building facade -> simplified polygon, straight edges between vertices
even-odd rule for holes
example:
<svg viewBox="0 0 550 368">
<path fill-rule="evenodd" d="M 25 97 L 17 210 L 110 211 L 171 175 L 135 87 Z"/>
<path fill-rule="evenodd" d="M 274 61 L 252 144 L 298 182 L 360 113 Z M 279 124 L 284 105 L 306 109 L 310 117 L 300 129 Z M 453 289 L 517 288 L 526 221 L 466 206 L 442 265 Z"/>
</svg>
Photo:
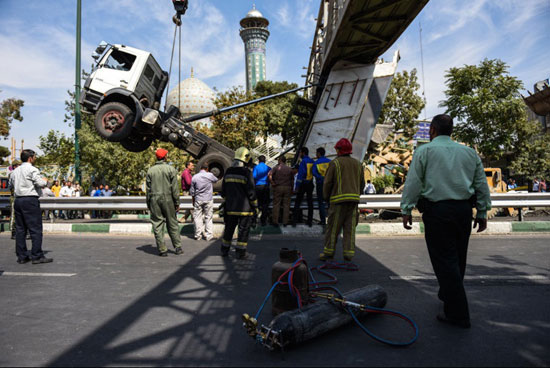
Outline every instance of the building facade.
<svg viewBox="0 0 550 368">
<path fill-rule="evenodd" d="M 246 83 L 247 91 L 253 91 L 258 81 L 266 80 L 266 42 L 270 34 L 268 29 L 269 22 L 254 6 L 240 22 L 241 27 L 240 31 L 240 35 L 244 43 L 245 49 L 246 79 Z"/>
</svg>

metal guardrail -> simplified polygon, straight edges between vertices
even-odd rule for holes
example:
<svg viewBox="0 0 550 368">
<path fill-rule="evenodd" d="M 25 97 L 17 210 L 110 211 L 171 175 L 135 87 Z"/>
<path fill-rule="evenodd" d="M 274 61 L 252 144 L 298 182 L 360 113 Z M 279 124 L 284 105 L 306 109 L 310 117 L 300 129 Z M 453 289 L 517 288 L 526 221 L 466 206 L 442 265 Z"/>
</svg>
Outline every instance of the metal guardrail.
<svg viewBox="0 0 550 368">
<path fill-rule="evenodd" d="M 46 197 L 40 198 L 41 206 L 42 210 L 78 210 L 83 211 L 97 210 L 142 211 L 147 210 L 146 202 L 144 196 L 113 196 L 111 197 Z M 508 193 L 491 193 L 492 207 L 495 208 L 550 207 L 550 193 L 523 193 L 512 192 Z M 400 208 L 401 194 L 375 194 L 373 195 L 362 195 L 360 200 L 359 209 L 391 209 L 395 210 Z M 190 196 L 182 196 L 180 199 L 180 210 L 192 209 L 192 200 Z M 9 209 L 9 197 L 0 197 L 0 209 Z M 214 209 L 218 209 L 222 201 L 221 196 L 214 196 Z M 301 207 L 308 208 L 305 199 Z"/>
</svg>

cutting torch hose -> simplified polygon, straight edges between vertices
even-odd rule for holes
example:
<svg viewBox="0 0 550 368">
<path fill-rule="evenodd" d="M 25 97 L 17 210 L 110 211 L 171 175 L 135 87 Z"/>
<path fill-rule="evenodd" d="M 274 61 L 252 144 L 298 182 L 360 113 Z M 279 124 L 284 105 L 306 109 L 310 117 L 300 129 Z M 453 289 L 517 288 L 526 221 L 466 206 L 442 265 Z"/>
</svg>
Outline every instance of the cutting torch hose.
<svg viewBox="0 0 550 368">
<path fill-rule="evenodd" d="M 308 283 L 313 293 L 325 290 L 329 290 L 335 293 L 342 299 L 344 299 L 343 295 L 338 289 L 331 285 L 337 284 L 338 280 L 336 276 L 325 270 L 330 269 L 341 269 L 349 271 L 356 271 L 360 268 L 355 264 L 350 262 L 342 263 L 331 261 L 308 269 L 311 281 Z M 400 318 L 409 323 L 415 332 L 414 337 L 408 341 L 402 342 L 391 341 L 374 334 L 361 323 L 354 312 L 351 307 L 342 303 L 344 308 L 351 316 L 357 325 L 369 336 L 375 340 L 388 345 L 396 347 L 405 347 L 411 345 L 417 340 L 419 334 L 419 330 L 414 320 L 403 313 L 383 308 L 379 308 L 366 305 L 362 308 L 364 312 L 375 314 L 384 314 Z M 288 285 L 290 293 L 297 298 L 297 303 L 299 309 L 304 305 L 299 291 L 295 286 L 293 280 L 294 272 L 302 263 L 307 265 L 301 254 L 294 264 L 282 274 L 272 286 L 256 314 L 255 319 L 257 320 L 275 288 L 279 285 Z M 327 277 L 329 277 L 325 280 L 317 281 L 313 275 L 313 270 Z M 287 281 L 282 281 L 286 277 Z"/>
</svg>

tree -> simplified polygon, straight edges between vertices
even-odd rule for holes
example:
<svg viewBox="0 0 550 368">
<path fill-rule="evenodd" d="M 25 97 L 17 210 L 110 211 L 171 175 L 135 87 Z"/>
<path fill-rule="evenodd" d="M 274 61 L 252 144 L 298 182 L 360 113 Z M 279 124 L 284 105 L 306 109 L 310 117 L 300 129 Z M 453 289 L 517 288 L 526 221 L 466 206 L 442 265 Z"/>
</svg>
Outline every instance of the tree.
<svg viewBox="0 0 550 368">
<path fill-rule="evenodd" d="M 453 135 L 460 141 L 475 148 L 485 160 L 485 163 L 502 158 L 507 153 L 519 154 L 524 149 L 523 145 L 531 139 L 534 133 L 527 121 L 525 106 L 519 91 L 523 87 L 522 82 L 508 73 L 508 66 L 503 61 L 496 59 L 485 59 L 478 65 L 466 65 L 460 68 L 452 68 L 445 74 L 447 90 L 445 92 L 447 99 L 440 103 L 440 107 L 445 107 L 451 116 L 458 119 Z"/>
<path fill-rule="evenodd" d="M 519 175 L 524 175 L 529 179 L 534 179 L 535 177 L 550 178 L 550 134 L 540 134 L 534 136 L 534 138 L 524 144 L 521 150 L 517 150 L 515 157 L 510 167 L 512 169 Z M 535 132 L 540 131 L 540 127 L 537 122 L 527 122 Z"/>
<path fill-rule="evenodd" d="M 306 121 L 290 113 L 295 109 L 297 97 L 296 93 L 283 96 L 262 102 L 215 116 L 210 131 L 210 136 L 230 148 L 235 149 L 241 146 L 254 147 L 258 144 L 256 137 L 264 138 L 274 135 L 282 135 L 284 145 L 289 142 L 297 143 L 302 135 Z M 254 93 L 246 91 L 240 86 L 236 86 L 224 92 L 219 92 L 215 101 L 217 107 L 222 108 L 296 88 L 297 84 L 285 82 L 261 81 L 256 86 Z"/>
<path fill-rule="evenodd" d="M 19 99 L 13 98 L 9 98 L 2 101 L 0 111 L 0 136 L 7 138 L 9 135 L 11 127 L 11 123 L 15 120 L 22 121 L 21 109 L 24 105 L 24 101 Z"/>
<path fill-rule="evenodd" d="M 392 81 L 386 98 L 378 120 L 378 124 L 393 124 L 394 128 L 394 132 L 403 131 L 402 135 L 405 140 L 410 140 L 416 132 L 417 122 L 419 116 L 425 104 L 422 98 L 417 92 L 420 86 L 417 80 L 417 72 L 415 68 L 409 74 L 406 70 L 401 73 L 397 73 L 394 77 Z"/>
<path fill-rule="evenodd" d="M 260 117 L 262 113 L 261 108 L 257 103 L 243 108 L 233 110 L 226 113 L 214 116 L 210 130 L 210 136 L 222 144 L 232 149 L 236 149 L 241 146 L 246 146 L 250 148 L 257 146 L 256 137 L 264 135 L 265 129 L 264 124 Z M 255 99 L 253 94 L 243 89 L 242 86 L 235 86 L 224 92 L 218 92 L 217 96 L 214 102 L 219 109 Z"/>
<path fill-rule="evenodd" d="M 300 106 L 297 104 L 298 96 L 295 92 L 270 100 L 261 103 L 261 119 L 263 123 L 264 131 L 264 136 L 271 135 L 281 135 L 284 145 L 289 143 L 298 144 L 304 132 L 305 127 L 307 123 L 307 119 L 299 117 L 292 113 Z M 256 94 L 256 98 L 267 96 L 297 88 L 297 84 L 284 81 L 279 82 L 269 81 L 261 81 L 256 84 L 255 90 Z"/>
<path fill-rule="evenodd" d="M 39 136 L 39 143 L 38 147 L 44 154 L 38 158 L 38 165 L 58 165 L 63 168 L 67 168 L 74 163 L 74 136 L 66 137 L 65 134 L 55 130 L 50 130 L 46 136 Z"/>
<path fill-rule="evenodd" d="M 11 154 L 11 152 L 7 147 L 1 146 L 0 147 L 0 160 L 2 163 L 2 165 L 6 165 L 12 164 L 8 161 L 10 160 L 7 160 L 3 159 Z"/>
</svg>

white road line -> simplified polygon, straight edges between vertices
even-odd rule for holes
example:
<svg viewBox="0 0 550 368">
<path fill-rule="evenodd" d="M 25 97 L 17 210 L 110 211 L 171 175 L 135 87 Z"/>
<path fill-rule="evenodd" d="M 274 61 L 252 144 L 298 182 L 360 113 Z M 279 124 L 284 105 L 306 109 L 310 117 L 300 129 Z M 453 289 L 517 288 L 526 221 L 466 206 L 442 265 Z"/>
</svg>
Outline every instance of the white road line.
<svg viewBox="0 0 550 368">
<path fill-rule="evenodd" d="M 30 276 L 51 277 L 70 277 L 76 275 L 76 273 L 43 273 L 21 272 L 12 272 L 0 271 L 0 276 Z"/>
<path fill-rule="evenodd" d="M 465 276 L 465 280 L 472 280 L 507 281 L 517 281 L 521 280 L 538 281 L 545 281 L 549 280 L 548 276 L 542 275 L 518 275 L 514 276 L 494 275 L 478 275 L 476 276 Z M 418 281 L 432 280 L 436 280 L 436 276 L 388 276 L 392 280 Z"/>
</svg>

